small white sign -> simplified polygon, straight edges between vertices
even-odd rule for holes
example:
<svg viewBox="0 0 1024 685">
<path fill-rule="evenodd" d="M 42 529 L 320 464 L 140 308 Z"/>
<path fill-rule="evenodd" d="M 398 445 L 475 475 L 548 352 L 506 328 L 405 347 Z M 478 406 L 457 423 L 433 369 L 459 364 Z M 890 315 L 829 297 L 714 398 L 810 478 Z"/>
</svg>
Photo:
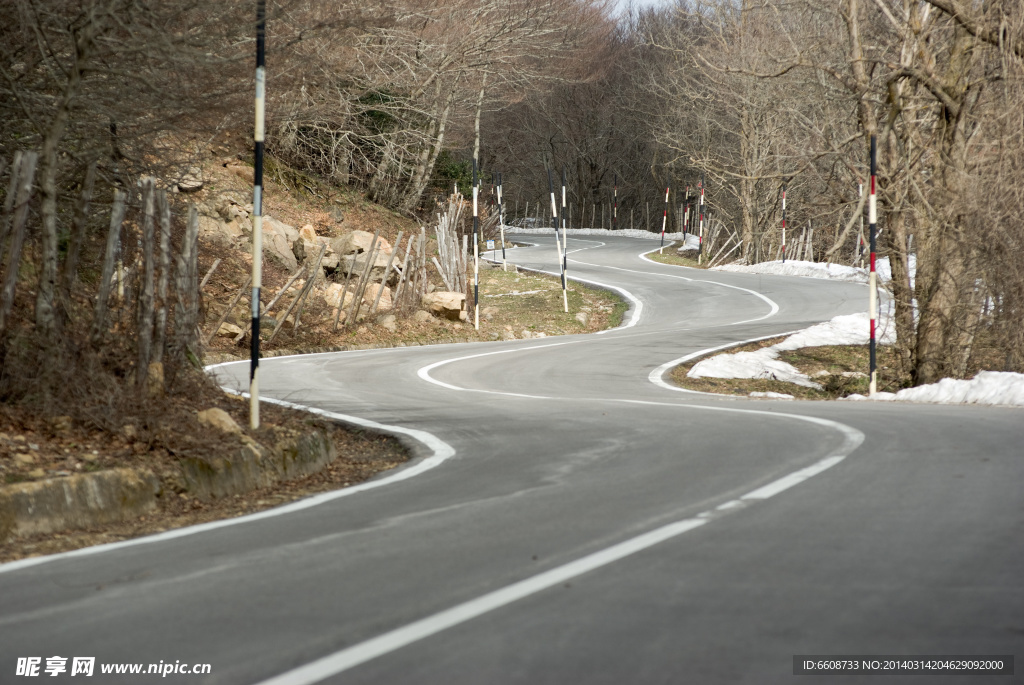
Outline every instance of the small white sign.
<svg viewBox="0 0 1024 685">
<path fill-rule="evenodd" d="M 489 250 L 494 250 L 495 248 L 495 241 L 493 240 L 487 240 L 486 243 L 486 249 Z"/>
</svg>

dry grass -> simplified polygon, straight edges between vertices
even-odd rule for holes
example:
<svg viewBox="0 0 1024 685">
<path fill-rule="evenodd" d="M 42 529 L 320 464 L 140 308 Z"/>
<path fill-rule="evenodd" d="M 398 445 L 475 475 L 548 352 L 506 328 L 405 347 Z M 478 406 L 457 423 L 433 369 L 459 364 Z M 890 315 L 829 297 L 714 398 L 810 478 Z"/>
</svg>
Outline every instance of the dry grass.
<svg viewBox="0 0 1024 685">
<path fill-rule="evenodd" d="M 748 396 L 752 392 L 773 392 L 791 395 L 795 398 L 816 400 L 835 399 L 853 394 L 868 394 L 868 378 L 857 374 L 866 374 L 868 367 L 868 346 L 826 346 L 805 348 L 781 353 L 778 358 L 792 365 L 821 385 L 821 390 L 772 379 L 739 379 L 689 378 L 686 374 L 700 360 L 696 359 L 672 369 L 670 379 L 676 385 L 692 390 L 737 396 Z M 878 391 L 895 392 L 907 385 L 897 371 L 897 358 L 893 348 L 881 345 L 877 348 L 879 369 Z M 779 337 L 736 347 L 716 354 L 756 350 L 779 343 L 785 338 Z"/>
<path fill-rule="evenodd" d="M 659 263 L 696 268 L 706 269 L 708 265 L 706 257 L 702 264 L 698 265 L 697 260 L 696 252 L 691 250 L 683 254 L 687 256 L 678 255 L 677 248 L 682 246 L 682 242 L 678 241 L 666 246 L 663 253 L 654 252 L 647 255 L 651 260 Z"/>
</svg>

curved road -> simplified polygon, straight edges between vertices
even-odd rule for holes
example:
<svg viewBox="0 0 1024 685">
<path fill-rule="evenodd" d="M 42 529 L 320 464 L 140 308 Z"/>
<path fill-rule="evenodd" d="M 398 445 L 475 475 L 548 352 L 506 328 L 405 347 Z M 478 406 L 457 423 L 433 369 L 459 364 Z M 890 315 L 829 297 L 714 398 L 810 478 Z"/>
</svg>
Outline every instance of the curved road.
<svg viewBox="0 0 1024 685">
<path fill-rule="evenodd" d="M 849 676 L 793 676 L 793 655 L 1024 655 L 1024 413 L 1007 408 L 734 400 L 673 390 L 659 380 L 669 362 L 698 351 L 789 331 L 866 308 L 865 286 L 840 282 L 699 271 L 659 265 L 638 256 L 654 243 L 617 237 L 570 238 L 570 275 L 626 290 L 635 301 L 626 326 L 603 334 L 466 345 L 445 345 L 268 359 L 260 367 L 266 395 L 373 425 L 396 426 L 417 449 L 417 461 L 376 481 L 225 525 L 209 525 L 121 545 L 0 566 L 0 683 L 26 681 L 14 675 L 18 656 L 95 656 L 98 663 L 210 663 L 211 676 L 169 675 L 166 683 L 728 683 L 851 682 Z M 556 269 L 552 238 L 533 235 L 512 261 L 545 271 Z M 214 370 L 225 384 L 244 387 L 248 365 L 231 363 Z M 980 676 L 929 676 L 928 682 L 975 683 Z M 103 676 L 97 682 L 139 682 L 155 676 Z M 906 682 L 902 676 L 875 676 L 871 682 Z M 1012 682 L 1015 676 L 989 676 L 983 682 Z"/>
</svg>

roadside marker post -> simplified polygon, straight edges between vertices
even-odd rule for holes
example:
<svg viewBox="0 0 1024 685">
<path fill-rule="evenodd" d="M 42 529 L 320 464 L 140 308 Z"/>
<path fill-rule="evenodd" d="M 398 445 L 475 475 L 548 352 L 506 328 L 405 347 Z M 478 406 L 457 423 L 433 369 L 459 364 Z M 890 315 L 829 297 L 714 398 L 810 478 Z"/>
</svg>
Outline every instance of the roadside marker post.
<svg viewBox="0 0 1024 685">
<path fill-rule="evenodd" d="M 704 179 L 702 175 L 701 181 L 699 183 L 699 225 L 698 248 L 698 266 L 702 263 L 703 248 L 704 228 Z"/>
<path fill-rule="evenodd" d="M 782 222 L 781 226 L 782 234 L 781 242 L 782 258 L 782 262 L 785 263 L 786 259 L 786 186 L 785 183 L 782 187 Z"/>
<path fill-rule="evenodd" d="M 262 275 L 262 220 L 263 163 L 265 130 L 265 37 L 266 21 L 265 0 L 257 0 L 256 59 L 255 90 L 253 211 L 253 236 L 251 310 L 250 379 L 249 389 L 250 397 L 250 428 L 256 430 L 260 426 L 259 407 L 259 388 L 258 383 L 260 347 L 260 295 Z"/>
<path fill-rule="evenodd" d="M 507 271 L 507 264 L 504 234 L 504 220 L 502 199 L 503 195 L 502 175 L 500 171 L 497 174 L 497 197 L 498 213 L 500 232 L 500 237 L 503 256 L 502 260 L 503 266 L 503 271 Z"/>
<path fill-rule="evenodd" d="M 479 331 L 479 224 L 478 205 L 479 183 L 477 163 L 474 158 L 473 167 L 473 235 L 474 257 L 474 328 Z"/>
<path fill-rule="evenodd" d="M 877 147 L 876 135 L 872 134 L 870 138 L 870 178 L 869 201 L 869 248 L 870 252 L 869 295 L 869 314 L 870 318 L 869 341 L 869 359 L 870 371 L 869 394 L 874 395 L 877 391 L 876 334 L 877 306 L 876 243 L 877 212 L 876 195 Z"/>
<path fill-rule="evenodd" d="M 557 260 L 560 270 L 561 281 L 563 292 L 563 300 L 567 303 L 566 290 L 566 283 L 564 270 L 563 253 L 563 247 L 560 243 L 559 238 L 559 225 L 558 207 L 550 169 L 548 169 L 549 191 L 551 205 L 552 215 L 554 222 L 556 244 Z"/>
<path fill-rule="evenodd" d="M 669 203 L 670 186 L 667 186 L 665 193 L 665 205 L 663 215 L 663 220 L 661 234 L 661 242 L 659 250 L 659 254 L 663 254 L 664 243 Z"/>
<path fill-rule="evenodd" d="M 567 205 L 566 192 L 566 173 L 564 165 L 562 170 L 561 199 L 562 201 L 560 217 L 562 229 L 562 273 L 563 295 L 564 311 L 568 314 L 566 273 L 567 271 L 567 242 L 566 209 Z"/>
<path fill-rule="evenodd" d="M 612 230 L 618 230 L 617 219 L 617 174 L 613 174 L 613 205 L 612 226 Z"/>
</svg>

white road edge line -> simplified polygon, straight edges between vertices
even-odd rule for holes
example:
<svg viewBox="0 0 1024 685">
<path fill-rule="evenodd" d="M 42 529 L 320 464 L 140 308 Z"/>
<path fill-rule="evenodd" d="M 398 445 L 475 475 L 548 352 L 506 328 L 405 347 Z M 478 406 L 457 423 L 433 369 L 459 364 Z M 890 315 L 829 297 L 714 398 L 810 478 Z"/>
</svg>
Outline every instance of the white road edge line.
<svg viewBox="0 0 1024 685">
<path fill-rule="evenodd" d="M 304 411 L 327 418 L 337 420 L 388 433 L 406 435 L 425 445 L 433 453 L 416 463 L 385 477 L 299 500 L 289 504 L 248 515 L 180 528 L 148 536 L 69 551 L 46 556 L 36 557 L 0 564 L 0 573 L 10 572 L 62 559 L 89 556 L 119 549 L 171 540 L 217 529 L 288 514 L 320 505 L 324 503 L 405 480 L 437 467 L 456 453 L 453 447 L 429 432 L 400 426 L 383 424 L 363 418 L 341 414 L 286 401 L 263 397 L 261 401 Z M 226 392 L 248 397 L 247 393 L 223 387 Z"/>
<path fill-rule="evenodd" d="M 522 580 L 338 651 L 261 682 L 257 685 L 311 685 L 377 658 L 567 581 L 635 554 L 697 528 L 713 519 L 741 510 L 750 504 L 771 498 L 840 463 L 864 441 L 865 437 L 861 431 L 842 423 L 816 417 L 766 411 L 634 400 L 609 400 L 634 404 L 665 406 L 685 406 L 689 409 L 732 412 L 798 420 L 836 430 L 843 435 L 843 442 L 814 464 L 800 469 L 696 516 L 665 525 L 563 565 Z M 559 398 L 531 396 L 459 387 L 433 379 L 428 372 L 447 363 L 501 353 L 545 348 L 569 343 L 554 344 L 464 356 L 433 363 L 417 370 L 420 378 L 453 390 L 554 400 Z M 705 354 L 718 348 L 694 353 Z"/>
</svg>

